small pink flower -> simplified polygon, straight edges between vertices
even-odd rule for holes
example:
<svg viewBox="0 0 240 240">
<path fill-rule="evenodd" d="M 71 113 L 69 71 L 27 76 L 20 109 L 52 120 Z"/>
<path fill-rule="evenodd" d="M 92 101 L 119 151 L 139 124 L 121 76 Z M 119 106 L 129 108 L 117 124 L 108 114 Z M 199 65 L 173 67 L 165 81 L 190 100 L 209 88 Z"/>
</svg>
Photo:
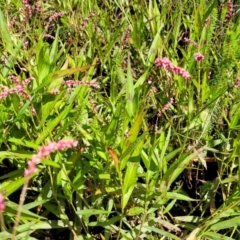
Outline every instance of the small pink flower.
<svg viewBox="0 0 240 240">
<path fill-rule="evenodd" d="M 49 93 L 52 95 L 56 95 L 60 94 L 60 91 L 58 90 L 54 90 Z"/>
<path fill-rule="evenodd" d="M 130 31 L 131 33 L 131 28 L 132 27 L 128 26 L 127 30 L 126 30 L 123 42 L 123 47 L 126 47 L 129 41 Z"/>
<path fill-rule="evenodd" d="M 17 18 L 15 15 L 11 20 L 8 26 L 9 29 L 13 28 Z"/>
<path fill-rule="evenodd" d="M 96 12 L 94 11 L 90 13 L 89 16 L 85 17 L 80 25 L 81 26 L 81 30 L 85 29 L 84 28 L 87 24 L 90 19 L 96 15 Z"/>
<path fill-rule="evenodd" d="M 49 18 L 49 22 L 51 22 L 55 19 L 64 15 L 66 13 L 64 12 L 59 12 L 54 14 Z"/>
<path fill-rule="evenodd" d="M 4 197 L 2 193 L 0 193 L 0 212 L 3 212 L 4 211 L 6 206 L 4 201 Z"/>
<path fill-rule="evenodd" d="M 41 4 L 41 0 L 39 0 L 37 1 L 35 6 L 36 12 L 40 13 L 42 10 Z"/>
<path fill-rule="evenodd" d="M 46 32 L 47 31 L 52 21 L 54 21 L 56 18 L 61 17 L 66 13 L 64 12 L 60 12 L 53 14 L 49 19 L 49 20 L 46 26 L 45 27 Z"/>
<path fill-rule="evenodd" d="M 86 82 L 88 81 L 71 80 L 67 80 L 62 82 L 63 85 L 67 85 L 69 87 L 75 87 L 79 85 L 90 86 L 94 88 L 98 89 L 101 87 L 94 81 L 90 81 Z"/>
<path fill-rule="evenodd" d="M 240 88 L 240 77 L 238 77 L 235 83 L 235 87 L 238 88 Z"/>
<path fill-rule="evenodd" d="M 195 53 L 194 56 L 195 61 L 200 61 L 204 60 L 204 57 L 201 53 L 197 52 L 199 53 Z"/>
<path fill-rule="evenodd" d="M 211 17 L 209 17 L 204 21 L 204 25 L 206 25 L 211 21 Z"/>
<path fill-rule="evenodd" d="M 184 40 L 185 42 L 193 44 L 195 47 L 198 47 L 198 44 L 194 41 L 190 39 L 185 37 Z"/>
<path fill-rule="evenodd" d="M 43 38 L 49 38 L 54 40 L 55 38 L 55 37 L 49 34 L 43 34 L 43 36 L 42 34 Z"/>
<path fill-rule="evenodd" d="M 173 104 L 174 103 L 174 99 L 172 98 L 170 98 L 169 102 L 161 109 L 162 110 L 158 112 L 157 116 L 160 117 L 162 113 L 167 111 Z"/>
<path fill-rule="evenodd" d="M 208 80 L 212 79 L 211 78 L 212 73 L 211 70 L 208 74 Z"/>
<path fill-rule="evenodd" d="M 32 104 L 30 107 L 30 112 L 34 115 L 38 114 L 37 113 L 36 110 L 33 106 Z"/>
</svg>

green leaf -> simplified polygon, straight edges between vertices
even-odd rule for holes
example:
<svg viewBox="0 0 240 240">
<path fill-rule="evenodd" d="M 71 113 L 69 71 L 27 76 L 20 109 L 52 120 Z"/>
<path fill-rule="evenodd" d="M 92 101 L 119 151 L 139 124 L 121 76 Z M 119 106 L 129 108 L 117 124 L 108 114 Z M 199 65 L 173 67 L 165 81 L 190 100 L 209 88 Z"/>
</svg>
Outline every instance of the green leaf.
<svg viewBox="0 0 240 240">
<path fill-rule="evenodd" d="M 119 221 L 121 218 L 121 216 L 116 216 L 114 217 L 109 220 L 102 222 L 91 222 L 87 225 L 93 227 L 98 226 L 102 226 L 102 227 L 106 226 L 110 226 L 117 222 L 119 222 Z"/>
<path fill-rule="evenodd" d="M 56 79 L 64 77 L 68 75 L 70 75 L 80 72 L 84 72 L 91 67 L 95 65 L 86 65 L 88 66 L 76 67 L 78 68 L 65 69 L 53 72 L 52 74 L 51 72 L 51 78 Z"/>
<path fill-rule="evenodd" d="M 133 78 L 131 72 L 131 66 L 130 59 L 128 56 L 128 68 L 127 73 L 126 90 L 126 109 L 128 114 L 130 118 L 131 119 L 133 115 L 133 107 L 134 91 Z"/>
<path fill-rule="evenodd" d="M 171 127 L 169 127 L 167 138 L 163 140 L 161 139 L 160 140 L 160 145 L 161 143 L 161 142 L 165 143 L 164 144 L 160 149 L 161 149 L 161 153 L 160 157 L 158 161 L 159 171 L 164 171 L 165 173 L 167 164 L 166 159 L 165 157 L 164 157 L 168 147 L 171 135 Z M 164 133 L 163 131 L 162 133 Z"/>
<path fill-rule="evenodd" d="M 42 112 L 41 116 L 41 120 L 39 124 L 39 127 L 42 127 L 46 122 L 46 121 L 51 113 L 52 113 L 55 108 L 60 105 L 63 104 L 64 100 L 63 99 L 65 93 L 63 91 L 55 97 L 54 98 L 54 99 L 50 96 L 43 97 L 43 99 L 41 111 Z"/>
<path fill-rule="evenodd" d="M 24 174 L 23 173 L 22 169 L 18 169 L 20 170 L 16 170 L 6 174 L 0 177 L 0 181 L 2 179 L 7 179 L 8 178 L 12 179 L 20 177 Z"/>
<path fill-rule="evenodd" d="M 42 205 L 47 202 L 53 200 L 50 198 L 45 198 L 47 199 L 40 200 L 36 200 L 27 204 L 24 205 L 24 208 L 28 210 L 33 208 L 38 207 L 41 205 Z"/>
<path fill-rule="evenodd" d="M 43 164 L 47 166 L 50 166 L 56 168 L 61 168 L 61 166 L 57 163 L 53 161 L 45 159 L 42 159 L 41 163 L 42 161 L 42 165 Z"/>
<path fill-rule="evenodd" d="M 14 138 L 12 138 L 14 137 L 10 138 L 9 137 L 8 142 L 14 143 L 18 145 L 30 148 L 36 149 L 40 148 L 38 147 L 40 146 L 35 143 L 27 140 Z"/>
<path fill-rule="evenodd" d="M 0 154 L 0 159 L 9 158 L 17 158 L 24 159 L 26 158 L 31 159 L 32 155 L 33 154 L 28 152 L 14 151 L 11 152 L 7 151 L 1 151 Z"/>
<path fill-rule="evenodd" d="M 175 192 L 165 192 L 167 193 L 163 193 L 163 197 L 165 197 L 171 199 L 181 200 L 186 201 L 198 201 L 196 200 L 195 200 L 185 195 Z"/>
<path fill-rule="evenodd" d="M 129 136 L 125 141 L 123 147 L 123 152 L 121 156 L 120 155 L 121 166 L 121 170 L 125 168 L 126 165 L 128 160 L 128 156 L 133 152 L 136 147 L 142 140 L 145 137 L 146 133 L 142 134 L 137 140 L 137 137 L 141 128 L 143 120 L 144 113 L 144 109 L 142 109 L 135 120 L 132 127 L 129 132 Z"/>
<path fill-rule="evenodd" d="M 50 72 L 50 65 L 49 52 L 49 48 L 45 45 L 43 45 L 38 54 L 37 63 L 38 77 L 38 81 L 40 84 L 44 83 L 47 78 L 46 78 Z"/>
<path fill-rule="evenodd" d="M 125 141 L 123 150 L 124 150 L 132 143 L 136 140 L 142 125 L 144 113 L 144 109 L 142 109 L 139 113 L 133 124 L 133 125 L 130 130 L 129 132 L 129 136 Z"/>
<path fill-rule="evenodd" d="M 70 179 L 68 178 L 66 170 L 64 166 L 62 166 L 62 168 L 60 172 L 58 173 L 61 174 L 61 183 L 64 195 L 68 201 L 68 202 L 72 203 L 72 191 L 70 183 Z"/>
<path fill-rule="evenodd" d="M 46 86 L 47 86 L 55 79 L 62 78 L 68 75 L 69 75 L 80 72 L 85 72 L 87 69 L 92 68 L 90 67 L 94 65 L 89 65 L 81 67 L 80 67 L 68 69 L 60 70 L 56 71 L 52 73 L 50 73 L 46 76 L 44 77 L 44 81 L 42 81 L 40 85 L 33 90 L 33 93 L 39 92 L 38 91 Z"/>
<path fill-rule="evenodd" d="M 12 239 L 12 234 L 8 232 L 4 231 L 6 232 L 0 232 L 0 239 Z"/>
<path fill-rule="evenodd" d="M 160 47 L 161 49 L 161 43 L 160 32 L 162 28 L 164 25 L 163 23 L 162 25 L 158 31 L 157 31 L 151 46 L 149 51 L 148 54 L 147 60 L 148 58 L 147 66 L 150 67 L 151 67 L 156 57 L 157 53 L 159 49 Z"/>
<path fill-rule="evenodd" d="M 122 108 L 122 104 L 119 104 L 114 112 L 113 117 L 112 115 L 111 121 L 108 126 L 106 133 L 106 138 L 108 139 L 112 139 L 117 131 L 118 129 L 120 119 L 119 117 L 121 114 Z"/>
<path fill-rule="evenodd" d="M 50 220 L 45 222 L 41 221 L 37 222 L 32 222 L 24 224 L 23 224 L 17 228 L 18 232 L 24 232 L 29 230 L 46 229 L 54 229 L 63 228 L 67 228 L 70 226 L 66 224 L 63 221 L 59 220 Z M 73 222 L 69 221 L 70 224 L 73 224 L 71 223 Z"/>
<path fill-rule="evenodd" d="M 9 180 L 8 182 L 3 182 L 5 183 L 3 187 L 2 185 L 0 188 L 0 192 L 4 192 L 4 196 L 6 196 L 6 197 L 10 195 L 20 188 L 22 186 L 23 186 L 26 181 L 26 178 L 24 177 L 18 179 L 13 181 Z"/>
<path fill-rule="evenodd" d="M 144 212 L 144 208 L 140 207 L 133 207 L 127 210 L 127 216 L 134 216 L 139 215 Z"/>
<path fill-rule="evenodd" d="M 56 62 L 57 59 L 56 59 L 58 52 L 59 35 L 59 31 L 60 29 L 58 25 L 57 31 L 56 31 L 54 40 L 52 44 L 52 46 L 50 52 L 49 61 L 50 59 L 50 65 L 51 65 Z"/>
<path fill-rule="evenodd" d="M 237 217 L 227 220 L 219 222 L 211 226 L 210 229 L 215 230 L 219 230 L 217 231 L 224 229 L 228 229 L 233 227 L 237 227 L 240 226 L 240 217 Z"/>
<path fill-rule="evenodd" d="M 218 0 L 213 0 L 212 2 L 205 13 L 204 12 L 203 18 L 203 22 L 210 16 L 213 9 L 218 6 Z"/>
<path fill-rule="evenodd" d="M 135 183 L 137 179 L 137 175 L 138 163 L 129 163 L 127 168 L 125 176 L 123 182 L 123 197 L 122 208 L 123 210 L 126 206 L 128 202 L 135 185 Z"/>
<path fill-rule="evenodd" d="M 134 185 L 131 185 L 127 190 L 127 192 L 126 190 L 122 198 L 122 205 L 121 208 L 122 206 L 122 210 L 123 208 L 124 210 L 127 205 L 132 193 L 134 189 Z"/>
<path fill-rule="evenodd" d="M 181 240 L 181 238 L 177 237 L 177 236 L 166 231 L 162 230 L 161 229 L 149 226 L 144 226 L 144 228 L 152 232 L 154 232 L 160 234 L 162 236 L 164 236 L 170 239 L 179 240 Z"/>
<path fill-rule="evenodd" d="M 32 212 L 25 208 L 25 206 L 23 206 L 21 210 L 21 219 L 30 220 L 36 222 L 40 221 L 40 219 L 45 219 L 44 217 L 40 216 L 39 215 Z M 15 202 L 8 201 L 7 203 L 7 207 L 6 212 L 7 212 L 11 213 L 10 212 L 15 215 L 17 212 L 19 208 L 19 204 L 13 203 Z"/>
<path fill-rule="evenodd" d="M 143 140 L 147 133 L 145 131 L 145 133 L 140 136 L 140 137 L 135 140 L 135 142 L 131 143 L 131 144 L 126 150 L 120 157 L 121 163 L 121 169 L 124 169 L 126 165 L 129 158 L 128 159 L 129 155 L 131 155 L 133 153 L 136 148 L 141 142 Z"/>
<path fill-rule="evenodd" d="M 209 240 L 235 240 L 235 237 L 234 239 L 225 235 L 219 234 L 220 233 L 210 232 L 206 232 L 202 235 L 200 236 L 204 237 Z"/>
<path fill-rule="evenodd" d="M 51 121 L 49 121 L 47 125 L 44 129 L 42 133 L 39 134 L 39 136 L 36 141 L 37 144 L 41 144 L 48 136 L 52 134 L 52 132 L 57 125 L 66 117 L 71 110 L 72 109 L 72 105 L 68 105 L 56 118 Z"/>
<path fill-rule="evenodd" d="M 186 222 L 194 223 L 198 223 L 204 220 L 206 218 L 204 218 L 197 216 L 177 216 L 173 218 L 179 221 Z"/>
<path fill-rule="evenodd" d="M 149 70 L 145 71 L 142 75 L 137 81 L 134 86 L 134 89 L 138 89 L 136 88 L 141 87 L 147 78 L 149 74 Z"/>
<path fill-rule="evenodd" d="M 13 55 L 13 51 L 14 47 L 11 37 L 9 30 L 7 29 L 7 25 L 3 14 L 1 10 L 0 11 L 0 35 L 2 40 L 5 45 L 7 50 Z"/>
<path fill-rule="evenodd" d="M 84 216 L 82 215 L 86 216 L 99 215 L 112 213 L 110 212 L 105 210 L 97 209 L 86 209 L 84 210 L 78 210 L 76 213 L 80 216 Z"/>
<path fill-rule="evenodd" d="M 164 192 L 168 190 L 170 186 L 174 181 L 183 171 L 189 163 L 191 161 L 197 157 L 198 155 L 199 154 L 196 152 L 200 151 L 201 152 L 204 148 L 203 146 L 203 148 L 196 150 L 197 151 L 193 153 L 188 156 L 185 156 L 188 154 L 183 154 L 180 158 L 171 165 L 161 180 L 160 189 L 160 191 Z"/>
</svg>

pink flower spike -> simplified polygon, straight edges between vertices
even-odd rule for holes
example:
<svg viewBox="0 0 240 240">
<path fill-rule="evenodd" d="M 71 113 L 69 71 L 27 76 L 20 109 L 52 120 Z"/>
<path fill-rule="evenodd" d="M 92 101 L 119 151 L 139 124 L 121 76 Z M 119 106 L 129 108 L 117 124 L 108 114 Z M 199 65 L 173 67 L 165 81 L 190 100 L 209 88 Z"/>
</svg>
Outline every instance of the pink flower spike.
<svg viewBox="0 0 240 240">
<path fill-rule="evenodd" d="M 6 206 L 4 201 L 4 197 L 2 193 L 0 193 L 0 212 L 3 212 L 4 211 Z"/>
<path fill-rule="evenodd" d="M 25 177 L 27 177 L 31 176 L 32 172 L 31 170 L 27 169 L 25 169 L 24 174 Z"/>
<path fill-rule="evenodd" d="M 34 154 L 32 157 L 32 161 L 36 164 L 40 163 L 41 161 L 41 156 L 38 154 Z"/>
<path fill-rule="evenodd" d="M 226 23 L 229 19 L 230 21 L 231 16 L 232 18 L 233 12 L 233 2 L 232 4 L 231 0 L 228 0 L 227 3 L 228 7 L 228 11 L 225 17 L 224 22 Z"/>
<path fill-rule="evenodd" d="M 197 53 L 195 53 L 194 56 L 195 61 L 198 61 L 196 62 L 204 60 L 204 56 L 199 52 Z"/>
<path fill-rule="evenodd" d="M 162 67 L 165 68 L 171 72 L 181 76 L 185 79 L 188 80 L 190 79 L 190 75 L 188 71 L 183 68 L 179 67 L 173 65 L 172 63 L 168 58 L 164 57 L 163 59 L 159 59 L 159 58 L 155 60 L 155 65 L 160 68 Z"/>
<path fill-rule="evenodd" d="M 55 39 L 55 37 L 49 34 L 43 34 L 43 36 L 42 34 L 43 38 L 48 38 Z"/>
<path fill-rule="evenodd" d="M 184 40 L 185 42 L 193 44 L 195 47 L 198 47 L 198 44 L 194 41 L 190 39 L 185 37 Z"/>
<path fill-rule="evenodd" d="M 38 151 L 39 155 L 40 153 L 41 158 L 44 158 L 50 155 L 54 150 L 53 150 L 47 146 L 42 146 Z"/>
<path fill-rule="evenodd" d="M 78 145 L 78 141 L 72 140 L 61 140 L 57 142 L 53 142 L 47 143 L 49 144 L 45 146 L 41 146 L 36 154 L 33 155 L 31 160 L 28 161 L 28 167 L 29 168 L 25 169 L 24 174 L 25 177 L 29 178 L 32 174 L 37 172 L 37 164 L 40 163 L 42 157 L 43 158 L 48 157 L 51 153 L 57 150 L 62 150 L 66 148 L 76 147 Z"/>
<path fill-rule="evenodd" d="M 235 83 L 235 87 L 238 88 L 240 88 L 240 77 L 238 77 Z"/>
<path fill-rule="evenodd" d="M 61 140 L 57 142 L 58 150 L 63 150 L 65 148 L 76 147 L 78 143 L 78 141 L 70 140 Z"/>
<path fill-rule="evenodd" d="M 49 27 L 51 22 L 55 20 L 56 18 L 61 17 L 66 13 L 64 12 L 60 12 L 53 14 L 49 19 L 49 20 L 46 26 L 45 27 L 46 32 L 47 31 Z"/>
<path fill-rule="evenodd" d="M 50 142 L 50 144 L 49 142 L 47 146 L 49 147 L 49 150 L 50 148 L 52 152 L 53 152 L 57 150 L 57 143 L 55 142 Z"/>
<path fill-rule="evenodd" d="M 162 113 L 168 111 L 166 110 L 170 110 L 168 109 L 173 105 L 174 101 L 173 97 L 172 99 L 171 97 L 169 101 L 158 113 L 157 116 L 160 117 Z"/>
</svg>

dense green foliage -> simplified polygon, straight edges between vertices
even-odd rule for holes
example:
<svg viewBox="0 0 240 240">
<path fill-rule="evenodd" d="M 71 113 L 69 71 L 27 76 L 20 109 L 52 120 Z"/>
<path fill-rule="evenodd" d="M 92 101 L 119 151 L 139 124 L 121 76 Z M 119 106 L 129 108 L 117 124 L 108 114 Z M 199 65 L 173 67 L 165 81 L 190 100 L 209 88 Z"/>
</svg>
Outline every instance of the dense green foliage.
<svg viewBox="0 0 240 240">
<path fill-rule="evenodd" d="M 1 2 L 0 19 L 0 193 L 4 200 L 0 198 L 0 220 L 1 228 L 0 239 L 184 239 L 188 240 L 201 239 L 240 239 L 240 193 L 239 189 L 240 119 L 240 20 L 239 1 L 197 0 L 190 1 L 124 0 L 101 0 L 31 1 L 10 0 Z M 78 141 L 77 147 L 52 151 L 37 165 L 38 171 L 27 178 L 26 171 L 34 154 L 51 142 L 62 140 L 74 139 Z M 184 70 L 189 71 L 190 79 L 184 79 Z M 163 62 L 167 57 L 171 62 L 166 67 Z M 162 67 L 156 67 L 156 58 L 161 62 Z M 197 61 L 195 53 L 202 53 Z"/>
</svg>

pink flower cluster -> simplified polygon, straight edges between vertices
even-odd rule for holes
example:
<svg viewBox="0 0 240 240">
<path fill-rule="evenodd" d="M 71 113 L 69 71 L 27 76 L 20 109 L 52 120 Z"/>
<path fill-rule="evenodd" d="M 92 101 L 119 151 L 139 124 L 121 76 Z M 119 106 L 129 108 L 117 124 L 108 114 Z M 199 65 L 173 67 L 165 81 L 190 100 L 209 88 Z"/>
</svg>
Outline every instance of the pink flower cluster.
<svg viewBox="0 0 240 240">
<path fill-rule="evenodd" d="M 42 34 L 43 38 L 49 38 L 54 40 L 55 38 L 55 37 L 49 34 L 43 34 L 43 36 Z"/>
<path fill-rule="evenodd" d="M 32 16 L 32 12 L 31 5 L 30 5 L 28 0 L 22 0 L 22 2 L 24 6 L 25 7 L 21 9 L 23 16 L 23 20 L 24 22 L 28 19 L 26 18 L 30 18 Z"/>
<path fill-rule="evenodd" d="M 172 98 L 170 98 L 169 102 L 165 105 L 157 115 L 159 117 L 160 117 L 162 113 L 167 111 L 173 104 L 174 103 L 174 99 Z"/>
<path fill-rule="evenodd" d="M 12 81 L 14 82 L 16 86 L 15 87 L 10 89 L 10 88 L 5 87 L 3 91 L 0 94 L 0 100 L 5 99 L 8 95 L 16 93 L 20 93 L 19 94 L 27 99 L 30 99 L 30 95 L 26 92 L 26 86 L 32 81 L 32 77 L 28 78 L 21 82 L 19 80 L 16 76 L 11 76 Z"/>
<path fill-rule="evenodd" d="M 128 26 L 127 30 L 126 30 L 123 42 L 123 47 L 126 47 L 128 43 L 131 30 L 131 28 L 132 27 Z"/>
<path fill-rule="evenodd" d="M 204 56 L 199 52 L 197 53 L 195 53 L 194 56 L 195 61 L 199 61 L 204 60 Z"/>
<path fill-rule="evenodd" d="M 165 57 L 161 59 L 159 58 L 155 60 L 155 65 L 160 68 L 164 68 L 170 71 L 171 72 L 181 76 L 185 79 L 188 80 L 190 79 L 190 75 L 188 71 L 183 68 L 179 67 L 173 65 L 171 61 L 166 57 Z"/>
<path fill-rule="evenodd" d="M 185 37 L 184 40 L 185 42 L 193 44 L 195 47 L 198 47 L 198 44 L 194 41 L 190 39 Z"/>
<path fill-rule="evenodd" d="M 67 85 L 69 87 L 75 87 L 79 85 L 81 85 L 90 86 L 94 88 L 98 89 L 101 87 L 94 81 L 88 81 L 90 82 L 75 80 L 65 80 L 67 81 L 63 81 L 62 84 Z"/>
<path fill-rule="evenodd" d="M 52 95 L 56 95 L 60 94 L 60 91 L 58 90 L 54 90 L 49 93 Z"/>
<path fill-rule="evenodd" d="M 11 20 L 8 26 L 9 29 L 13 28 L 14 25 L 16 21 L 17 17 L 15 15 Z"/>
<path fill-rule="evenodd" d="M 209 17 L 204 21 L 204 25 L 206 25 L 211 21 L 211 17 Z"/>
<path fill-rule="evenodd" d="M 36 3 L 35 10 L 36 8 L 36 12 L 40 13 L 42 10 L 41 4 L 41 0 L 38 0 Z"/>
<path fill-rule="evenodd" d="M 1 92 L 0 93 L 0 100 L 4 99 L 9 95 L 16 93 L 20 95 L 22 97 L 28 100 L 32 97 L 27 93 L 26 89 L 27 85 L 31 82 L 33 78 L 31 77 L 28 78 L 21 82 L 20 81 L 16 76 L 11 76 L 12 81 L 14 82 L 16 86 L 13 88 L 8 88 L 4 86 L 1 86 L 5 89 Z M 34 116 L 36 113 L 36 111 L 32 105 L 30 106 L 30 110 Z M 20 100 L 20 105 L 24 104 L 23 103 L 21 97 Z"/>
<path fill-rule="evenodd" d="M 153 80 L 153 74 L 151 74 L 148 79 L 147 84 L 150 84 L 148 85 L 152 84 Z"/>
<path fill-rule="evenodd" d="M 209 72 L 207 78 L 208 76 L 208 80 L 212 79 L 211 78 L 212 72 L 211 71 Z"/>
<path fill-rule="evenodd" d="M 94 11 L 90 13 L 89 16 L 85 17 L 82 22 L 80 26 L 81 30 L 84 29 L 90 19 L 96 15 L 96 12 Z"/>
<path fill-rule="evenodd" d="M 1 59 L 1 63 L 3 63 L 5 65 L 7 62 L 7 58 L 3 56 Z"/>
<path fill-rule="evenodd" d="M 75 147 L 78 145 L 78 141 L 72 140 L 61 140 L 57 142 L 50 142 L 47 146 L 43 146 L 39 148 L 37 154 L 35 154 L 33 155 L 31 160 L 28 161 L 28 168 L 25 170 L 24 175 L 26 177 L 32 176 L 30 175 L 37 172 L 36 164 L 40 163 L 40 162 L 42 158 L 46 158 L 47 157 L 52 153 L 58 150 L 62 150 L 66 148 L 70 148 Z"/>
<path fill-rule="evenodd" d="M 235 86 L 236 88 L 240 88 L 240 77 L 238 77 L 236 81 Z"/>
<path fill-rule="evenodd" d="M 3 194 L 0 193 L 0 213 L 3 212 L 6 206 L 4 201 L 4 197 Z"/>
<path fill-rule="evenodd" d="M 228 0 L 227 5 L 228 3 L 228 11 L 225 17 L 224 22 L 226 22 L 232 17 L 233 13 L 233 2 L 232 4 L 231 0 Z"/>
<path fill-rule="evenodd" d="M 48 23 L 45 27 L 46 32 L 47 31 L 52 21 L 53 21 L 57 18 L 62 16 L 66 13 L 64 12 L 60 12 L 53 14 L 49 19 Z"/>
</svg>

